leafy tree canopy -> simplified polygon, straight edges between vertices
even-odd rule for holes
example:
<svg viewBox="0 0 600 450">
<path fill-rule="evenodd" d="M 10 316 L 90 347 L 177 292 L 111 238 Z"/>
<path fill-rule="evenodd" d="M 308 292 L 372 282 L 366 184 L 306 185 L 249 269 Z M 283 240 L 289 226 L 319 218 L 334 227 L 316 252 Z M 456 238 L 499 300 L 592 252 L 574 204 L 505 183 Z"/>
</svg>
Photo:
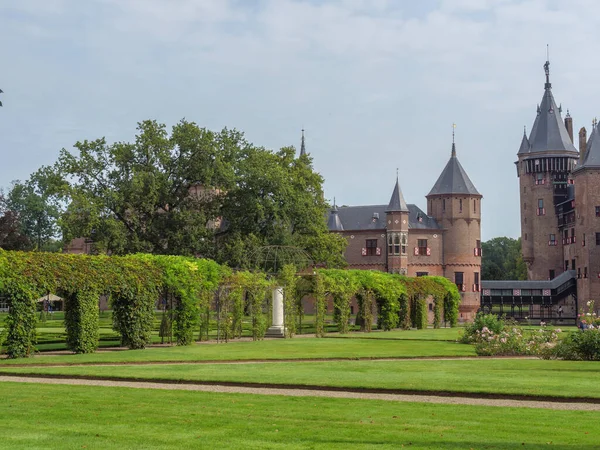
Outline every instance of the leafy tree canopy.
<svg viewBox="0 0 600 450">
<path fill-rule="evenodd" d="M 331 267 L 344 265 L 343 252 L 345 240 L 328 232 L 325 221 L 326 206 L 322 191 L 322 177 L 312 169 L 310 157 L 295 158 L 295 151 L 291 147 L 275 152 L 250 144 L 239 131 L 225 129 L 218 133 L 201 128 L 194 123 L 182 120 L 168 132 L 165 126 L 154 121 L 138 123 L 138 132 L 134 142 L 107 143 L 105 139 L 76 142 L 77 154 L 62 150 L 53 172 L 61 176 L 53 180 L 54 194 L 67 205 L 59 221 L 65 242 L 77 237 L 89 237 L 93 240 L 96 251 L 123 254 L 139 252 L 209 257 L 232 266 L 250 267 L 249 255 L 258 247 L 264 245 L 294 245 L 305 249 L 316 262 L 325 262 Z"/>
<path fill-rule="evenodd" d="M 498 237 L 482 243 L 482 280 L 527 280 L 527 270 L 521 254 L 521 240 L 507 237 Z"/>
<path fill-rule="evenodd" d="M 50 168 L 42 168 L 31 176 L 26 182 L 14 181 L 8 193 L 0 195 L 0 208 L 3 213 L 3 226 L 16 228 L 14 232 L 10 232 L 5 228 L 5 233 L 9 233 L 14 240 L 17 231 L 23 238 L 18 240 L 20 249 L 53 251 L 56 247 L 56 239 L 58 232 L 57 220 L 59 216 L 60 208 L 51 186 L 53 186 L 58 178 Z M 1 244 L 4 249 L 16 249 Z"/>
</svg>

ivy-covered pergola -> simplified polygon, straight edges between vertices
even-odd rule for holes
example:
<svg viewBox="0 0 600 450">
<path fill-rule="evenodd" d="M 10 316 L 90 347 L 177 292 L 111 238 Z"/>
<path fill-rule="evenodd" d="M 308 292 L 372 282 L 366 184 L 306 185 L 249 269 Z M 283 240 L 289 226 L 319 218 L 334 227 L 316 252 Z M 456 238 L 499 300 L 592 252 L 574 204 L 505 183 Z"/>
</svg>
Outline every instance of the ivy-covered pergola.
<svg viewBox="0 0 600 450">
<path fill-rule="evenodd" d="M 234 270 L 210 260 L 183 257 L 140 254 L 124 256 L 84 255 L 32 252 L 14 252 L 0 250 L 0 293 L 8 298 L 9 312 L 5 322 L 4 345 L 9 358 L 26 357 L 35 352 L 37 299 L 50 293 L 56 294 L 64 299 L 66 339 L 68 348 L 77 353 L 93 353 L 99 345 L 99 297 L 107 296 L 113 311 L 113 328 L 120 334 L 122 344 L 132 349 L 142 349 L 150 343 L 155 309 L 159 298 L 167 296 L 173 299 L 172 324 L 173 335 L 178 346 L 194 343 L 194 329 L 208 327 L 209 312 L 216 307 L 213 300 L 218 296 L 219 324 L 226 339 L 240 337 L 244 315 L 250 314 L 252 335 L 255 340 L 263 338 L 269 324 L 269 293 L 275 285 L 283 287 L 284 317 L 287 338 L 296 333 L 296 325 L 302 318 L 302 298 L 308 296 L 315 301 L 316 336 L 324 336 L 328 301 L 333 303 L 334 318 L 340 333 L 347 333 L 351 299 L 356 298 L 359 305 L 358 318 L 364 331 L 370 332 L 375 312 L 378 327 L 385 330 L 411 327 L 422 328 L 427 326 L 426 298 L 434 297 L 434 327 L 440 327 L 444 321 L 454 327 L 457 321 L 460 296 L 455 285 L 443 277 L 425 277 L 413 278 L 373 271 L 329 269 L 300 270 L 293 264 L 287 264 L 275 275 L 260 271 Z"/>
</svg>

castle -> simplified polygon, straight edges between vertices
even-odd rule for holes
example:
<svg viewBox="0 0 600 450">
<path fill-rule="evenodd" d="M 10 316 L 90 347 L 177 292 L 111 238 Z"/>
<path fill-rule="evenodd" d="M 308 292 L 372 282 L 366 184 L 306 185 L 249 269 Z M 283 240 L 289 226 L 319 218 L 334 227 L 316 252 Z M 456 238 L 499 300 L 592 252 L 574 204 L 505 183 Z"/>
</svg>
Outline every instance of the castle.
<svg viewBox="0 0 600 450">
<path fill-rule="evenodd" d="M 578 137 L 578 150 L 574 147 L 573 130 L 573 121 L 568 111 L 563 121 L 561 107 L 556 105 L 552 92 L 548 60 L 544 66 L 546 79 L 542 100 L 537 109 L 537 113 L 529 137 L 524 133 L 516 162 L 520 193 L 522 255 L 527 267 L 529 280 L 551 280 L 563 273 L 576 278 L 576 300 L 580 305 L 590 300 L 600 298 L 600 217 L 600 132 L 594 121 L 589 140 L 585 128 L 580 129 Z"/>
<path fill-rule="evenodd" d="M 406 203 L 397 178 L 388 204 L 378 205 L 332 207 L 328 219 L 328 227 L 331 232 L 338 233 L 347 239 L 348 243 L 345 254 L 350 269 L 377 270 L 414 276 L 443 276 L 455 283 L 461 293 L 460 320 L 471 320 L 480 306 L 481 242 L 480 238 L 481 204 L 482 195 L 478 192 L 457 158 L 455 143 L 453 141 L 450 159 L 427 196 L 427 214 L 415 205 Z"/>
</svg>

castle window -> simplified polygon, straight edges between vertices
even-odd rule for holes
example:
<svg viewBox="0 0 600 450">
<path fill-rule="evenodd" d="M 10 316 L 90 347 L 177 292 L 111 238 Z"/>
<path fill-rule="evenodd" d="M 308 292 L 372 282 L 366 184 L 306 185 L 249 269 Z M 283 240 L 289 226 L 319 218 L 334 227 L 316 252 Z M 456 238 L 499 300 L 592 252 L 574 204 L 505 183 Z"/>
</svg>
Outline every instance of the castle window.
<svg viewBox="0 0 600 450">
<path fill-rule="evenodd" d="M 418 239 L 418 254 L 421 255 L 428 255 L 427 243 L 427 239 Z"/>
<path fill-rule="evenodd" d="M 477 292 L 480 290 L 480 276 L 479 272 L 474 272 L 474 291 Z"/>
<path fill-rule="evenodd" d="M 537 173 L 536 175 L 535 184 L 537 185 L 541 185 L 545 184 L 544 174 L 542 173 Z"/>
<path fill-rule="evenodd" d="M 563 239 L 563 245 L 568 244 L 570 243 L 568 234 L 568 230 L 564 230 Z"/>
<path fill-rule="evenodd" d="M 407 253 L 408 237 L 407 233 L 401 233 L 401 253 L 402 255 L 406 255 Z"/>
<path fill-rule="evenodd" d="M 477 200 L 474 200 L 473 205 L 473 212 L 476 213 L 477 211 Z"/>
<path fill-rule="evenodd" d="M 583 233 L 582 246 L 585 246 L 586 244 L 586 235 L 587 234 Z"/>
<path fill-rule="evenodd" d="M 581 278 L 581 268 L 577 268 L 577 278 Z"/>
<path fill-rule="evenodd" d="M 555 234 L 550 234 L 549 237 L 549 241 L 548 245 L 551 246 L 555 246 L 557 245 L 556 236 Z"/>
<path fill-rule="evenodd" d="M 586 267 L 584 267 L 584 271 L 583 278 L 588 278 L 588 268 Z"/>
<path fill-rule="evenodd" d="M 395 234 L 394 237 L 394 254 L 396 255 L 400 254 L 400 236 L 397 234 Z"/>
<path fill-rule="evenodd" d="M 527 233 L 524 233 L 524 240 L 527 241 L 528 239 L 528 237 Z"/>
<path fill-rule="evenodd" d="M 575 243 L 576 241 L 575 232 L 575 228 L 571 228 L 571 237 L 570 241 L 571 243 Z"/>
<path fill-rule="evenodd" d="M 537 214 L 538 216 L 545 215 L 545 211 L 543 199 L 538 199 L 538 203 Z"/>
<path fill-rule="evenodd" d="M 596 245 L 600 245 L 600 233 L 596 232 L 595 234 L 596 240 Z"/>
<path fill-rule="evenodd" d="M 442 199 L 442 209 L 444 213 L 446 210 L 446 204 L 445 199 Z"/>
<path fill-rule="evenodd" d="M 455 280 L 455 284 L 457 285 L 459 291 L 463 291 L 464 289 L 464 273 L 462 272 L 455 272 L 454 275 Z"/>
<path fill-rule="evenodd" d="M 393 242 L 394 236 L 391 234 L 389 234 L 388 237 L 388 255 L 393 255 Z"/>
<path fill-rule="evenodd" d="M 596 217 L 600 217 L 600 206 L 596 206 L 595 209 L 595 213 Z"/>
<path fill-rule="evenodd" d="M 551 280 L 555 278 L 555 270 L 551 269 L 549 271 L 549 280 Z"/>
<path fill-rule="evenodd" d="M 567 260 L 565 260 L 565 271 L 569 270 L 569 261 Z"/>
<path fill-rule="evenodd" d="M 433 311 L 433 304 L 431 303 L 429 303 L 429 311 Z"/>
<path fill-rule="evenodd" d="M 416 275 L 417 277 L 428 276 L 428 272 L 417 272 Z"/>
<path fill-rule="evenodd" d="M 575 259 L 572 259 L 571 262 L 571 270 L 575 270 Z"/>
<path fill-rule="evenodd" d="M 377 239 L 367 239 L 366 242 L 366 256 L 376 256 L 377 250 Z"/>
<path fill-rule="evenodd" d="M 459 212 L 462 213 L 463 211 L 463 203 L 462 199 L 459 199 Z"/>
</svg>

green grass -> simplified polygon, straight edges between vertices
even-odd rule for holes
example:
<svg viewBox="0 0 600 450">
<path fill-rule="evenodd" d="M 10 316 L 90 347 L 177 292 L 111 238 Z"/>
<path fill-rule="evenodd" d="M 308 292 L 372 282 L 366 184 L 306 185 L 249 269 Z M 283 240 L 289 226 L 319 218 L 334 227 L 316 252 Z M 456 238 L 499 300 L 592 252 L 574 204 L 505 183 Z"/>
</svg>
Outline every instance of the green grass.
<svg viewBox="0 0 600 450">
<path fill-rule="evenodd" d="M 419 340 L 348 339 L 322 339 L 298 337 L 291 339 L 237 342 L 233 341 L 227 344 L 201 344 L 183 347 L 170 347 L 150 348 L 142 350 L 110 352 L 80 355 L 47 356 L 15 360 L 0 360 L 0 366 L 8 364 L 86 363 L 95 362 L 154 361 L 232 360 L 265 359 L 330 358 L 410 357 L 437 356 L 475 356 L 473 346 L 441 341 Z"/>
<path fill-rule="evenodd" d="M 389 402 L 384 401 L 249 395 L 80 386 L 55 386 L 31 384 L 2 383 L 0 409 L 2 420 L 2 447 L 20 449 L 115 449 L 206 448 L 261 449 L 385 448 L 442 449 L 498 449 L 547 447 L 584 450 L 598 448 L 597 424 L 598 412 L 593 412 Z"/>
<path fill-rule="evenodd" d="M 326 337 L 333 338 L 360 339 L 387 339 L 410 340 L 422 340 L 445 341 L 455 342 L 459 338 L 462 331 L 462 327 L 458 328 L 445 328 L 435 329 L 431 328 L 418 330 L 397 330 L 382 332 L 384 331 L 374 331 L 370 333 L 355 332 L 344 335 L 335 334 Z"/>
<path fill-rule="evenodd" d="M 53 374 L 123 378 L 199 381 L 220 381 L 244 383 L 258 383 L 388 389 L 425 391 L 432 390 L 457 392 L 486 393 L 580 398 L 587 397 L 600 398 L 600 392 L 597 388 L 600 383 L 600 362 L 589 362 L 526 360 L 485 360 L 400 361 L 358 361 L 260 364 L 243 364 L 160 365 L 148 366 L 97 366 L 22 368 L 0 367 L 0 373 Z"/>
</svg>

